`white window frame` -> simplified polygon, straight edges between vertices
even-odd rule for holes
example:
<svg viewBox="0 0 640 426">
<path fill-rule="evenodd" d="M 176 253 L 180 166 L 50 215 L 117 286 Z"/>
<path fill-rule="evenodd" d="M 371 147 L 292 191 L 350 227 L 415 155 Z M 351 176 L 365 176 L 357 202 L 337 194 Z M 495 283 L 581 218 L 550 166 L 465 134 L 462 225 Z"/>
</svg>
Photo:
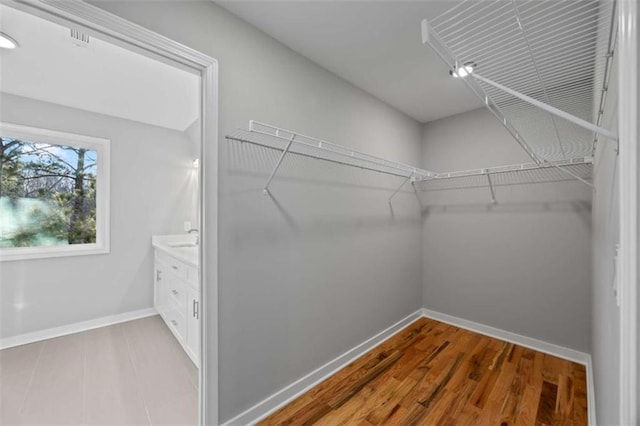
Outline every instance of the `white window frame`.
<svg viewBox="0 0 640 426">
<path fill-rule="evenodd" d="M 0 261 L 11 261 L 46 258 L 87 255 L 110 253 L 110 140 L 101 138 L 56 131 L 8 123 L 0 123 L 0 135 L 40 143 L 86 148 L 97 152 L 96 201 L 96 243 L 53 246 L 0 248 Z"/>
</svg>

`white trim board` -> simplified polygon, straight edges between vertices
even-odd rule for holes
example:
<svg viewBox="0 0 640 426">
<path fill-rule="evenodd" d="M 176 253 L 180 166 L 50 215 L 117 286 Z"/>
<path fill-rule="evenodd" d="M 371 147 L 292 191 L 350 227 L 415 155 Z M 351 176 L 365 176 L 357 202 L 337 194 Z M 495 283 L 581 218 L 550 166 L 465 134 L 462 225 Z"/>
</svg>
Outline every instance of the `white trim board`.
<svg viewBox="0 0 640 426">
<path fill-rule="evenodd" d="M 445 323 L 476 332 L 480 334 L 519 345 L 531 349 L 581 364 L 587 366 L 590 359 L 590 355 L 586 353 L 518 334 L 479 323 L 439 312 L 423 308 L 422 313 L 423 316 L 429 318 Z"/>
<path fill-rule="evenodd" d="M 585 353 L 474 322 L 427 309 L 422 308 L 407 317 L 339 356 L 280 390 L 224 423 L 223 426 L 252 425 L 260 421 L 306 392 L 355 360 L 390 338 L 414 322 L 422 317 L 430 318 L 445 323 L 476 332 L 480 334 L 492 337 L 585 365 L 587 374 L 589 418 L 589 424 L 596 425 L 593 379 L 590 355 Z"/>
<path fill-rule="evenodd" d="M 201 78 L 200 92 L 201 118 L 200 131 L 202 140 L 200 146 L 199 188 L 200 196 L 199 226 L 201 239 L 200 261 L 201 303 L 201 333 L 199 380 L 199 425 L 218 424 L 218 283 L 217 278 L 218 248 L 218 178 L 218 61 L 203 53 L 83 1 L 37 0 L 0 0 L 4 4 L 70 28 L 77 28 L 90 35 L 196 74 Z"/>
<path fill-rule="evenodd" d="M 53 338 L 90 330 L 102 327 L 146 317 L 158 314 L 154 307 L 133 311 L 103 317 L 86 321 L 71 324 L 19 335 L 0 339 L 0 349 L 5 349 L 17 346 Z"/>
<path fill-rule="evenodd" d="M 594 381 L 593 368 L 592 359 L 590 355 L 588 357 L 588 363 L 586 366 L 587 392 L 588 414 L 588 424 L 595 426 L 597 425 L 596 410 L 595 384 Z"/>
<path fill-rule="evenodd" d="M 618 164 L 619 199 L 619 230 L 620 242 L 618 279 L 619 283 L 620 308 L 619 379 L 619 423 L 626 425 L 636 425 L 640 420 L 638 409 L 638 388 L 637 354 L 638 312 L 637 301 L 639 272 L 638 265 L 638 216 L 640 212 L 638 193 L 639 188 L 638 181 L 640 167 L 637 130 L 638 108 L 637 82 L 638 74 L 638 39 L 639 33 L 638 6 L 636 1 L 618 1 L 618 84 L 620 88 L 618 98 L 619 153 Z"/>
<path fill-rule="evenodd" d="M 223 426 L 240 425 L 252 425 L 263 419 L 334 374 L 355 360 L 390 338 L 417 320 L 421 318 L 421 309 L 410 315 L 330 361 L 275 393 L 224 423 Z"/>
</svg>

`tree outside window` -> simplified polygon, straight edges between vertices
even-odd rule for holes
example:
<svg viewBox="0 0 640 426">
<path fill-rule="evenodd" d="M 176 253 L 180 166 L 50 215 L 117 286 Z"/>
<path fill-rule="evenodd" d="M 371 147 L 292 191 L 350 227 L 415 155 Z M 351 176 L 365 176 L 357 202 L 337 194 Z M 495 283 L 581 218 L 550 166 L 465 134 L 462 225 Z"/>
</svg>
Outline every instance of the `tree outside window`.
<svg viewBox="0 0 640 426">
<path fill-rule="evenodd" d="M 76 251 L 81 247 L 93 251 L 104 247 L 106 218 L 100 215 L 107 216 L 105 188 L 109 182 L 100 182 L 108 175 L 103 168 L 108 169 L 107 159 L 108 155 L 108 141 L 4 124 L 0 138 L 0 251 L 11 258 L 24 253 L 29 257 L 50 257 L 60 253 L 87 254 Z M 65 248 L 74 250 L 69 252 Z"/>
</svg>

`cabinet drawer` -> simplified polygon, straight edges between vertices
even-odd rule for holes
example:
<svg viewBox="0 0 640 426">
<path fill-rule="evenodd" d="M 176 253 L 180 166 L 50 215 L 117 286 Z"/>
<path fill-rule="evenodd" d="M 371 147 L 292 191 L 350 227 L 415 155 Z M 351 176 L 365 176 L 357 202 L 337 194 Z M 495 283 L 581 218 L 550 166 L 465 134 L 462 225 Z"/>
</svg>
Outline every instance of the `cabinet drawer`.
<svg viewBox="0 0 640 426">
<path fill-rule="evenodd" d="M 179 340 L 184 341 L 186 336 L 186 323 L 184 315 L 182 315 L 179 309 L 174 307 L 167 312 L 167 322 L 169 326 L 177 336 Z"/>
<path fill-rule="evenodd" d="M 184 280 L 185 274 L 185 265 L 180 261 L 162 252 L 157 252 L 157 260 L 165 265 L 166 265 L 166 270 L 180 278 Z"/>
<path fill-rule="evenodd" d="M 186 306 L 187 296 L 187 289 L 185 283 L 174 278 L 169 281 L 168 285 L 166 290 L 169 296 L 169 297 L 176 306 L 181 309 L 184 310 Z"/>
</svg>

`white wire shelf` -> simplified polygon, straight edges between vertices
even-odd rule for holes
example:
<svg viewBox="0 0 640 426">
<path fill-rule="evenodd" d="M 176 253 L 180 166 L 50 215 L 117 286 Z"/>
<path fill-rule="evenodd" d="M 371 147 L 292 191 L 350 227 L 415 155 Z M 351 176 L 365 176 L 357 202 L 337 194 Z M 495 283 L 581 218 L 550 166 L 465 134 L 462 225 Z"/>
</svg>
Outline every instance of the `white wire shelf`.
<svg viewBox="0 0 640 426">
<path fill-rule="evenodd" d="M 611 68 L 616 32 L 614 16 L 615 1 L 583 0 L 547 1 L 502 0 L 488 1 L 463 1 L 441 15 L 423 24 L 423 40 L 431 46 L 453 70 L 469 62 L 475 63 L 474 74 L 462 79 L 511 133 L 536 163 L 592 156 L 596 134 L 568 120 L 536 107 L 478 78 L 472 78 L 476 74 L 596 126 L 600 124 Z"/>
<path fill-rule="evenodd" d="M 558 182 L 576 180 L 592 185 L 592 157 L 584 157 L 541 163 L 525 163 L 487 168 L 439 173 L 429 171 L 401 163 L 366 154 L 335 144 L 259 122 L 250 121 L 249 130 L 238 130 L 233 134 L 226 136 L 226 140 L 252 144 L 281 152 L 280 156 L 264 187 L 264 193 L 269 195 L 269 184 L 277 172 L 285 156 L 291 154 L 405 178 L 389 198 L 389 202 L 410 180 L 415 191 L 422 192 L 486 187 L 490 189 L 492 203 L 496 203 L 494 188 L 502 186 Z"/>
<path fill-rule="evenodd" d="M 265 186 L 265 194 L 285 155 L 293 154 L 366 170 L 405 178 L 405 182 L 409 180 L 421 179 L 430 177 L 433 173 L 426 170 L 357 151 L 346 147 L 267 124 L 251 120 L 249 124 L 249 130 L 238 130 L 225 138 L 228 140 L 251 144 L 281 151 L 281 156 Z"/>
<path fill-rule="evenodd" d="M 421 192 L 479 188 L 489 188 L 492 199 L 495 203 L 495 195 L 493 191 L 494 187 L 560 182 L 573 180 L 577 177 L 588 182 L 592 182 L 593 159 L 589 157 L 558 161 L 548 164 L 527 163 L 479 169 L 441 173 L 437 173 L 430 177 L 414 182 L 414 187 Z"/>
</svg>

